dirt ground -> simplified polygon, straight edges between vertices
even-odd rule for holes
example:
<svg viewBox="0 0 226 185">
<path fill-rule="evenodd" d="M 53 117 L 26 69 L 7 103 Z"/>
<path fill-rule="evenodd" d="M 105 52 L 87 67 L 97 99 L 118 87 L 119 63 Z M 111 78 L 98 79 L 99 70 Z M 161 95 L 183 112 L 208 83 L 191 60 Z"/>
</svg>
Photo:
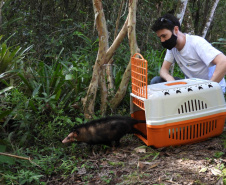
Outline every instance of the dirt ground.
<svg viewBox="0 0 226 185">
<path fill-rule="evenodd" d="M 210 139 L 195 144 L 172 147 L 168 147 L 156 149 L 152 147 L 148 147 L 140 140 L 135 136 L 127 136 L 121 139 L 121 145 L 117 148 L 105 148 L 102 146 L 95 146 L 90 148 L 84 144 L 79 145 L 80 149 L 76 157 L 80 159 L 76 170 L 71 175 L 67 176 L 56 177 L 48 180 L 48 184 L 55 184 L 72 185 L 86 184 L 90 185 L 103 184 L 121 185 L 126 184 L 137 184 L 141 185 L 160 184 L 169 185 L 174 184 L 199 185 L 203 184 L 210 185 L 221 185 L 225 179 L 226 165 L 226 148 L 224 148 L 226 135 L 226 131 L 220 136 Z"/>
</svg>

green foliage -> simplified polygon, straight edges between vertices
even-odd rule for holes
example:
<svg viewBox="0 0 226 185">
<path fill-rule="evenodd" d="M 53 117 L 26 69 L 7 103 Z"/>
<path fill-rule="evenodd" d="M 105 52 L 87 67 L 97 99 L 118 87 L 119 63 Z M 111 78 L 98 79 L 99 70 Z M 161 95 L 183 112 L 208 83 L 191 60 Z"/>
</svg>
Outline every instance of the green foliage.
<svg viewBox="0 0 226 185">
<path fill-rule="evenodd" d="M 0 156 L 0 165 L 4 164 L 5 163 L 9 165 L 14 165 L 15 163 L 15 159 L 7 156 L 1 155 Z M 6 146 L 4 145 L 0 145 L 0 152 L 5 152 L 6 150 Z"/>
<path fill-rule="evenodd" d="M 67 59 L 62 57 L 64 50 L 63 48 L 57 56 L 53 54 L 46 56 L 48 62 L 38 61 L 28 57 L 26 65 L 24 65 L 18 73 L 18 77 L 21 79 L 21 83 L 17 87 L 8 89 L 7 91 L 1 91 L 2 96 L 0 96 L 1 100 L 0 117 L 3 122 L 4 136 L 7 136 L 7 141 L 11 143 L 16 140 L 21 146 L 25 144 L 38 143 L 42 138 L 42 143 L 47 143 L 51 140 L 54 141 L 64 137 L 68 134 L 69 130 L 74 124 L 74 120 L 79 123 L 83 122 L 78 116 L 82 110 L 78 108 L 80 106 L 80 100 L 85 94 L 84 90 L 88 85 L 91 79 L 92 67 L 89 61 L 91 60 L 95 61 L 92 54 L 97 52 L 97 41 L 92 42 L 90 39 L 81 33 L 75 32 L 74 34 L 86 40 L 87 46 L 83 48 L 79 48 Z M 77 109 L 73 107 L 73 103 L 77 103 Z"/>
<path fill-rule="evenodd" d="M 217 151 L 214 155 L 215 158 L 219 158 L 223 156 L 224 154 L 224 152 L 220 152 L 220 150 L 218 153 Z"/>
<path fill-rule="evenodd" d="M 1 94 L 13 88 L 13 84 L 14 80 L 13 79 L 13 75 L 15 75 L 15 71 L 23 66 L 23 60 L 25 56 L 26 53 L 30 50 L 32 46 L 25 48 L 27 49 L 22 50 L 22 47 L 18 46 L 7 46 L 7 41 L 13 36 L 12 34 L 9 38 L 4 41 L 2 41 L 3 36 L 0 36 L 0 40 L 1 44 L 0 45 L 0 94 Z"/>
<path fill-rule="evenodd" d="M 148 62 L 148 79 L 150 80 L 155 76 L 159 76 L 159 74 L 165 55 L 166 49 L 160 50 L 155 50 L 151 48 L 150 48 L 145 52 L 144 52 L 143 56 Z M 177 64 L 176 62 L 175 64 L 173 76 L 180 77 L 180 78 L 184 78 L 184 75 Z"/>
<path fill-rule="evenodd" d="M 0 114 L 5 115 L 4 120 L 3 118 L 4 124 L 2 125 L 2 129 L 3 127 L 5 132 L 4 131 L 3 135 L 7 136 L 7 140 L 10 141 L 12 140 L 14 135 L 21 136 L 19 140 L 19 141 L 24 142 L 31 133 L 31 131 L 29 131 L 32 127 L 31 123 L 30 125 L 29 123 L 31 115 L 28 111 L 24 109 L 24 105 L 27 100 L 26 96 L 17 89 L 15 88 L 9 92 L 5 93 L 3 97 L 0 97 L 1 99 L 1 103 Z M 24 121 L 19 119 L 24 118 Z M 18 115 L 18 120 L 17 118 Z"/>
<path fill-rule="evenodd" d="M 145 52 L 143 56 L 148 62 L 148 78 L 150 79 L 154 77 L 155 76 L 159 76 L 159 72 L 164 58 L 165 50 L 165 49 L 162 51 L 158 51 L 151 48 L 149 49 Z"/>
<path fill-rule="evenodd" d="M 46 106 L 46 109 L 50 108 L 51 110 L 56 111 L 57 108 L 64 108 L 69 105 L 69 100 L 75 91 L 73 82 L 71 82 L 71 79 L 67 78 L 68 72 L 68 70 L 62 62 L 54 61 L 53 65 L 49 66 L 43 62 L 33 63 L 34 66 L 28 68 L 26 72 L 24 72 L 18 73 L 18 75 L 30 91 L 32 99 L 36 101 L 37 102 L 43 102 L 43 106 Z M 29 103 L 31 104 L 31 100 Z M 35 108 L 35 106 L 31 107 Z M 45 107 L 41 107 L 44 108 L 45 111 Z"/>
<path fill-rule="evenodd" d="M 39 143 L 42 139 L 42 144 L 46 143 L 47 144 L 50 140 L 54 141 L 58 141 L 59 139 L 64 137 L 68 134 L 69 130 L 74 124 L 73 122 L 74 118 L 66 115 L 63 109 L 59 109 L 56 113 L 44 107 L 45 103 L 41 100 L 33 99 L 29 98 L 15 87 L 9 94 L 9 92 L 1 99 L 2 105 L 2 109 L 0 109 L 0 113 L 5 115 L 4 124 L 1 126 L 4 131 L 3 134 L 5 137 L 5 141 L 8 141 L 10 143 L 17 141 L 17 145 L 23 146 L 34 143 Z M 32 102 L 36 101 L 35 106 Z M 5 114 L 6 111 L 9 114 Z"/>
<path fill-rule="evenodd" d="M 38 175 L 36 174 L 31 171 L 26 171 L 22 169 L 23 170 L 19 170 L 18 173 L 17 171 L 18 175 L 17 177 L 19 184 L 28 184 L 26 183 L 31 184 L 31 183 L 33 184 L 37 184 L 39 181 L 40 177 L 44 176 L 42 175 Z"/>
<path fill-rule="evenodd" d="M 69 173 L 69 175 L 71 171 L 66 172 L 68 171 L 65 170 L 69 168 L 64 163 L 60 166 L 56 168 L 56 164 L 61 163 L 60 161 L 60 157 L 64 154 L 62 149 L 52 148 L 48 147 L 41 150 L 37 149 L 39 148 L 34 147 L 33 149 L 27 149 L 26 153 L 27 155 L 31 155 L 32 152 L 34 159 L 32 159 L 32 162 L 26 161 L 28 160 L 14 159 L 17 163 L 11 164 L 3 165 L 4 168 L 0 168 L 0 173 L 2 176 L 0 180 L 0 184 L 46 184 L 42 182 L 40 180 L 46 176 L 53 175 L 59 172 Z M 64 161 L 68 164 L 72 163 L 70 164 L 76 165 L 76 163 L 72 157 L 72 159 L 68 158 L 62 159 Z M 52 154 L 48 155 L 44 155 L 50 152 L 52 152 Z M 21 155 L 25 155 L 25 154 L 21 154 Z"/>
<path fill-rule="evenodd" d="M 226 39 L 224 38 L 219 38 L 216 42 L 212 42 L 212 44 L 224 53 L 226 53 Z"/>
<path fill-rule="evenodd" d="M 22 57 L 24 52 L 19 53 L 19 52 L 21 49 L 22 48 L 18 46 L 13 48 L 14 47 L 8 47 L 5 40 L 0 46 L 0 74 L 1 74 L 11 69 L 12 69 L 18 65 L 16 64 L 19 64 L 23 57 Z M 2 40 L 3 36 L 0 36 L 0 41 Z"/>
<path fill-rule="evenodd" d="M 223 132 L 220 137 L 221 137 L 223 141 L 223 145 L 225 149 L 226 147 L 226 132 Z"/>
<path fill-rule="evenodd" d="M 0 184 L 45 184 L 47 178 L 55 176 L 59 173 L 66 177 L 76 172 L 81 168 L 90 169 L 94 166 L 88 163 L 80 164 L 80 159 L 73 156 L 76 151 L 83 157 L 87 157 L 83 148 L 77 146 L 75 142 L 69 148 L 61 146 L 61 141 L 70 131 L 74 124 L 82 124 L 84 118 L 81 101 L 85 95 L 92 76 L 92 72 L 98 50 L 99 39 L 93 23 L 94 16 L 92 2 L 87 0 L 83 1 L 45 1 L 25 0 L 23 1 L 5 1 L 2 12 L 3 22 L 1 26 L 1 32 L 4 36 L 0 36 L 0 131 L 0 151 L 28 156 L 32 156 L 32 160 L 36 165 L 27 161 L 0 156 L 0 163 L 4 167 L 0 169 Z M 175 11 L 177 0 L 151 1 L 139 1 L 137 15 L 137 41 L 142 54 L 149 63 L 149 80 L 159 74 L 165 52 L 161 47 L 159 40 L 151 31 L 151 25 L 156 17 L 169 11 Z M 114 62 L 113 71 L 116 89 L 118 89 L 124 72 L 130 59 L 129 41 L 125 38 L 113 58 Z M 225 39 L 218 39 L 224 37 L 222 30 L 224 25 L 222 6 L 218 6 L 215 22 L 217 26 L 212 26 L 210 32 L 211 40 L 219 40 L 213 44 L 225 53 Z M 120 3 L 108 0 L 103 3 L 109 34 L 109 46 L 112 42 L 115 29 L 115 23 Z M 117 111 L 120 115 L 128 115 L 130 98 L 129 93 L 127 93 Z M 140 174 L 136 173 L 124 178 L 129 182 L 139 182 Z M 123 7 L 124 11 L 120 18 L 119 31 L 127 16 L 127 7 Z M 189 3 L 194 18 L 199 10 L 197 3 Z M 151 157 L 153 161 L 159 156 L 159 152 L 148 152 L 144 159 Z M 111 176 L 101 176 L 102 183 L 111 183 Z M 177 65 L 174 70 L 174 76 L 182 76 Z M 201 29 L 203 16 L 199 17 L 197 24 Z M 216 158 L 223 157 L 223 152 L 215 153 Z M 124 166 L 124 164 L 112 162 L 111 166 Z M 92 178 L 86 175 L 83 180 Z M 129 83 L 128 92 L 132 89 Z M 8 38 L 4 42 L 2 38 Z M 204 1 L 200 3 L 208 3 Z"/>
</svg>

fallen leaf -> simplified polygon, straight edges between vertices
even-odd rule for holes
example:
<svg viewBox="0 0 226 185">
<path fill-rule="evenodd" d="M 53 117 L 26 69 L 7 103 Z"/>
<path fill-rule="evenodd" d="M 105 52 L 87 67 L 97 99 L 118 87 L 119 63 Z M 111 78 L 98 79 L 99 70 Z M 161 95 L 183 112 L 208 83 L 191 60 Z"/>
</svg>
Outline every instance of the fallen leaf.
<svg viewBox="0 0 226 185">
<path fill-rule="evenodd" d="M 212 167 L 211 171 L 213 174 L 213 175 L 217 176 L 221 174 L 222 173 L 219 169 L 213 168 Z"/>
<path fill-rule="evenodd" d="M 105 166 L 103 167 L 108 166 L 108 162 L 107 161 L 103 161 L 101 164 L 101 166 Z"/>
<path fill-rule="evenodd" d="M 207 168 L 202 168 L 199 172 L 199 173 L 203 173 L 207 171 Z"/>
<path fill-rule="evenodd" d="M 143 164 L 148 165 L 153 164 L 150 162 L 142 162 Z"/>
<path fill-rule="evenodd" d="M 178 154 L 182 155 L 186 155 L 188 153 L 184 152 L 181 152 Z"/>
<path fill-rule="evenodd" d="M 151 169 L 156 167 L 160 164 L 159 163 L 147 162 L 143 162 L 139 161 L 137 165 L 137 167 L 142 169 L 146 166 L 148 166 L 148 169 Z"/>
<path fill-rule="evenodd" d="M 159 164 L 160 163 L 156 163 L 152 165 L 148 168 L 151 169 L 157 167 Z"/>
<path fill-rule="evenodd" d="M 80 168 L 78 171 L 79 176 L 80 175 L 82 175 L 86 174 L 86 169 L 84 168 Z"/>
<path fill-rule="evenodd" d="M 143 162 L 138 161 L 137 168 L 143 169 L 145 165 Z"/>
<path fill-rule="evenodd" d="M 144 148 L 138 147 L 134 149 L 136 152 L 137 153 L 146 153 L 146 148 Z"/>
</svg>

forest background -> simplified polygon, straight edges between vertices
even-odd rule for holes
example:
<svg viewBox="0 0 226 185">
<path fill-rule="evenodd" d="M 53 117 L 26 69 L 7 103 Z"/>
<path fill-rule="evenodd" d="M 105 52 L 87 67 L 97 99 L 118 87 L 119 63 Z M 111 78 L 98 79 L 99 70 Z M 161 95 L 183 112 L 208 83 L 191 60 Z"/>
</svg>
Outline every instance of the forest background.
<svg viewBox="0 0 226 185">
<path fill-rule="evenodd" d="M 49 152 L 47 148 L 51 143 L 52 149 L 59 145 L 60 140 L 69 133 L 74 124 L 79 124 L 87 121 L 87 118 L 96 118 L 107 115 L 129 115 L 129 107 L 131 86 L 128 79 L 126 86 L 122 83 L 124 74 L 127 70 L 131 55 L 131 39 L 126 35 L 121 41 L 110 62 L 101 66 L 101 80 L 106 82 L 107 90 L 101 86 L 97 86 L 95 96 L 91 96 L 92 102 L 87 101 L 87 93 L 90 89 L 90 85 L 93 81 L 93 74 L 99 54 L 101 44 L 98 35 L 100 34 L 96 28 L 98 16 L 95 11 L 97 7 L 94 2 L 102 2 L 104 17 L 106 22 L 108 39 L 107 48 L 114 42 L 127 20 L 131 1 L 123 0 L 119 1 L 111 0 L 99 1 L 83 0 L 79 1 L 65 0 L 22 0 L 0 1 L 0 107 L 0 152 L 7 152 L 25 156 L 33 154 L 42 148 L 42 156 Z M 184 2 L 177 0 L 142 0 L 137 3 L 136 11 L 135 44 L 148 63 L 148 73 L 149 79 L 158 74 L 165 52 L 155 34 L 151 29 L 154 19 L 166 13 L 177 14 L 179 3 Z M 188 0 L 186 9 L 182 25 L 182 31 L 202 36 L 214 3 L 218 3 L 205 38 L 222 52 L 226 53 L 225 42 L 225 34 L 226 0 Z M 20 183 L 25 177 L 27 172 L 29 177 L 23 183 L 34 181 L 39 182 L 42 176 L 41 172 L 22 171 L 18 166 L 15 171 L 10 169 L 15 166 L 16 159 L 6 158 L 0 160 L 5 170 L 0 169 L 0 173 L 4 176 L 0 179 L 6 183 Z M 125 91 L 121 94 L 119 99 L 115 98 L 121 86 L 125 87 Z M 183 76 L 176 65 L 173 73 L 178 76 Z M 54 169 L 46 169 L 44 174 L 53 173 Z M 105 104 L 102 104 L 103 94 L 107 94 Z M 111 80 L 107 80 L 108 69 L 111 73 Z M 64 153 L 60 150 L 55 153 Z M 94 107 L 87 108 L 90 104 Z M 19 175 L 14 174 L 19 171 Z"/>
</svg>

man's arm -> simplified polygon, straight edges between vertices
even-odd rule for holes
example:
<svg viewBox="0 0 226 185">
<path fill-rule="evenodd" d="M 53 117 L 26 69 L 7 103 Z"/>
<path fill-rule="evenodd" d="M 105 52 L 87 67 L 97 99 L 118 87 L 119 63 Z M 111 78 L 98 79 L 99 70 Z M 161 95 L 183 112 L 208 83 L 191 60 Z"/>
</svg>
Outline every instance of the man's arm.
<svg viewBox="0 0 226 185">
<path fill-rule="evenodd" d="M 175 80 L 173 76 L 170 75 L 169 71 L 172 64 L 172 63 L 165 60 L 164 61 L 160 70 L 160 76 L 167 81 L 174 81 Z"/>
<path fill-rule="evenodd" d="M 226 74 L 226 57 L 225 55 L 221 53 L 222 54 L 217 55 L 212 62 L 212 63 L 216 65 L 215 71 L 214 71 L 213 75 L 210 80 L 220 83 L 219 82 L 222 80 Z"/>
</svg>

